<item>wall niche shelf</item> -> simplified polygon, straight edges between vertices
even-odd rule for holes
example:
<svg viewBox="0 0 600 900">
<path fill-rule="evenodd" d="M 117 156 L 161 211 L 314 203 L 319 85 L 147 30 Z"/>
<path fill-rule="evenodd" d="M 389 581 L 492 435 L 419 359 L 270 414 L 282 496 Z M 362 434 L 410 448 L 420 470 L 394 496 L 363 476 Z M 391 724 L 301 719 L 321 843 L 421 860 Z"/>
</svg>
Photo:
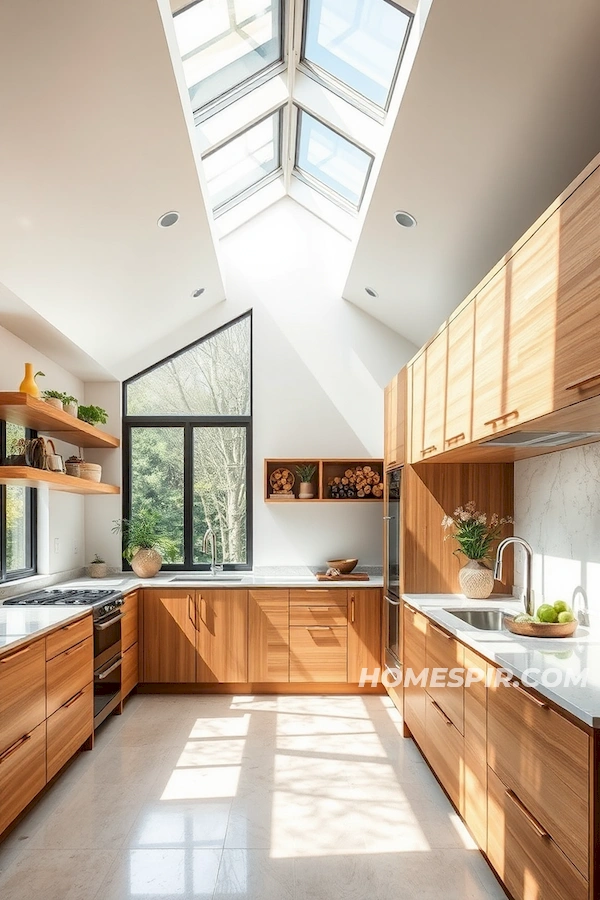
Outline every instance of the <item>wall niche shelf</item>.
<svg viewBox="0 0 600 900">
<path fill-rule="evenodd" d="M 119 494 L 121 489 L 117 486 L 93 481 L 60 473 L 48 471 L 27 466 L 0 466 L 0 484 L 34 488 L 46 487 L 53 490 L 77 494 Z"/>
<path fill-rule="evenodd" d="M 291 458 L 286 459 L 264 459 L 264 502 L 282 506 L 298 503 L 307 504 L 318 502 L 343 503 L 364 503 L 381 502 L 383 498 L 383 459 L 339 459 Z M 367 483 L 355 488 L 356 494 L 361 489 L 365 496 L 343 497 L 332 497 L 330 482 L 339 479 L 336 483 L 339 490 L 342 486 L 342 479 L 353 480 L 344 474 L 348 471 L 355 473 L 357 468 L 364 469 L 359 478 L 365 478 Z M 295 499 L 283 499 L 272 497 L 273 491 L 270 481 L 272 474 L 279 469 L 288 469 L 294 476 L 294 483 L 290 493 Z M 316 465 L 316 470 L 312 482 L 314 489 L 314 498 L 300 500 L 298 496 L 300 481 L 296 471 L 296 466 L 309 464 Z M 375 486 L 375 496 L 372 490 Z M 367 473 L 363 472 L 367 466 Z M 343 485 L 345 490 L 348 485 Z"/>
<path fill-rule="evenodd" d="M 116 437 L 100 430 L 48 404 L 44 401 L 33 398 L 29 395 L 21 392 L 0 392 L 0 419 L 35 430 L 49 437 L 83 448 L 117 449 L 121 441 Z"/>
</svg>

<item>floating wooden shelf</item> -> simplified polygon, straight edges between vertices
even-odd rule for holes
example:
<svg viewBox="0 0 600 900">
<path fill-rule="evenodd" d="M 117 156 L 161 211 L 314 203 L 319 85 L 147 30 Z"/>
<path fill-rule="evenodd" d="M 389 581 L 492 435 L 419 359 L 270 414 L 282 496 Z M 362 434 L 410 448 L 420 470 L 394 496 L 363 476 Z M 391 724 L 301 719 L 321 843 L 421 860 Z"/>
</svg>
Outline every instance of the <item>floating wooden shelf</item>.
<svg viewBox="0 0 600 900">
<path fill-rule="evenodd" d="M 0 466 L 0 484 L 34 488 L 47 487 L 51 490 L 80 494 L 119 494 L 121 489 L 117 486 L 93 481 L 60 473 L 53 472 L 26 466 Z"/>
<path fill-rule="evenodd" d="M 56 409 L 44 401 L 36 399 L 25 393 L 19 392 L 0 392 L 0 419 L 38 431 L 50 437 L 84 448 L 96 448 L 117 449 L 120 444 L 119 439 L 80 420 L 61 410 Z"/>
<path fill-rule="evenodd" d="M 264 502 L 280 506 L 316 503 L 365 503 L 382 502 L 383 498 L 370 496 L 350 498 L 333 498 L 329 496 L 328 484 L 329 478 L 342 477 L 346 469 L 360 466 L 369 465 L 380 477 L 380 483 L 383 484 L 383 459 L 329 459 L 301 458 L 291 459 L 264 459 Z M 270 483 L 270 477 L 277 468 L 288 468 L 295 477 L 292 493 L 296 500 L 272 499 L 270 495 L 272 491 Z M 298 496 L 300 480 L 296 472 L 296 466 L 309 464 L 315 465 L 317 469 L 313 479 L 315 497 L 311 500 L 304 499 L 300 500 Z"/>
</svg>

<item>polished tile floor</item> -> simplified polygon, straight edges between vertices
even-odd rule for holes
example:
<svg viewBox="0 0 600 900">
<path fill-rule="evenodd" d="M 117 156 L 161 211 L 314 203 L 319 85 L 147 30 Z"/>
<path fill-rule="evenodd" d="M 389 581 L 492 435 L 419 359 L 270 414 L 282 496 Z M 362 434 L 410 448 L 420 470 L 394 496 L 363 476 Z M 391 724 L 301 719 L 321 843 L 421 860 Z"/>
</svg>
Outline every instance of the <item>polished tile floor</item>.
<svg viewBox="0 0 600 900">
<path fill-rule="evenodd" d="M 505 896 L 413 744 L 400 736 L 399 715 L 386 697 L 143 696 L 129 699 L 122 717 L 112 717 L 99 731 L 94 752 L 81 754 L 0 848 L 0 897 L 5 900 L 189 900 L 440 900 L 499 900 Z"/>
</svg>

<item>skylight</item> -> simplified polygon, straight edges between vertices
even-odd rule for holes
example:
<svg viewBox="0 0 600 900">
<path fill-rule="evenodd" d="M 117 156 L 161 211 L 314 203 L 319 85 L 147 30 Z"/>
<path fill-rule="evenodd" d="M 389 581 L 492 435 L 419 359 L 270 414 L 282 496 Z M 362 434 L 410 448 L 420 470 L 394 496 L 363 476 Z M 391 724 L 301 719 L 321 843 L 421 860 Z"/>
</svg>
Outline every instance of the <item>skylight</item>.
<svg viewBox="0 0 600 900">
<path fill-rule="evenodd" d="M 278 111 L 250 128 L 224 145 L 208 154 L 204 159 L 204 171 L 215 215 L 223 213 L 230 203 L 247 195 L 280 169 L 281 164 L 280 143 L 280 128 L 281 113 Z"/>
<path fill-rule="evenodd" d="M 302 58 L 309 63 L 330 75 L 340 83 L 366 98 L 382 109 L 386 109 L 412 17 L 408 12 L 388 0 L 307 0 Z"/>
<path fill-rule="evenodd" d="M 214 215 L 223 217 L 218 228 L 223 234 L 286 192 L 350 236 L 368 184 L 374 157 L 387 140 L 384 121 L 406 47 L 413 16 L 395 0 L 195 0 L 174 15 L 175 29 L 196 127 L 196 134 Z M 256 198 L 231 216 L 222 216 L 256 192 Z M 257 192 L 272 181 L 270 190 Z"/>
<path fill-rule="evenodd" d="M 281 0 L 197 0 L 175 16 L 175 29 L 193 110 L 198 110 L 282 60 L 283 48 L 281 21 Z"/>
<path fill-rule="evenodd" d="M 372 160 L 368 154 L 323 123 L 319 121 L 303 110 L 299 110 L 296 168 L 303 174 L 316 181 L 318 187 L 332 191 L 356 209 L 360 206 Z"/>
</svg>

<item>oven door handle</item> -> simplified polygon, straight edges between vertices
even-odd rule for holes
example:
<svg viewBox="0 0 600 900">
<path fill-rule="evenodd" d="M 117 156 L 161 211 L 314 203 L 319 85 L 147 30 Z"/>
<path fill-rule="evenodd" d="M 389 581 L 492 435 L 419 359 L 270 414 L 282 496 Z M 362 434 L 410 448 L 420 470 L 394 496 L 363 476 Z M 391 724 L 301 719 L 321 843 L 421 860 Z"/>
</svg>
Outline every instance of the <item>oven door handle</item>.
<svg viewBox="0 0 600 900">
<path fill-rule="evenodd" d="M 100 671 L 94 673 L 94 677 L 100 680 L 104 679 L 116 669 L 121 665 L 123 658 L 121 654 L 116 661 L 110 665 L 107 669 Z"/>
<path fill-rule="evenodd" d="M 100 621 L 94 623 L 94 629 L 98 631 L 102 631 L 107 629 L 121 620 L 125 617 L 125 613 L 119 613 L 119 614 L 106 621 Z"/>
<path fill-rule="evenodd" d="M 385 595 L 385 600 L 386 600 L 388 604 L 398 607 L 401 606 L 402 602 L 401 600 L 395 600 L 390 597 L 387 595 Z"/>
</svg>

